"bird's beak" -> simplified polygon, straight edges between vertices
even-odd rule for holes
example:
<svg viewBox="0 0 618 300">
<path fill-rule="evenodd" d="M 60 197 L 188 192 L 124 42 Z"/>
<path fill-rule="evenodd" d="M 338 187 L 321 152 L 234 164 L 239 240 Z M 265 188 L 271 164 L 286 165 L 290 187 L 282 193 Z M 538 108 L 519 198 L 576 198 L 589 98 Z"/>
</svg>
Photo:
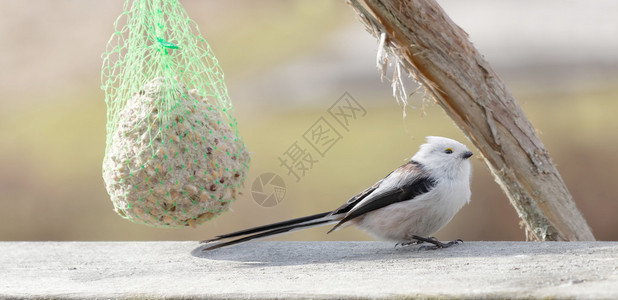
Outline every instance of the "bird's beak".
<svg viewBox="0 0 618 300">
<path fill-rule="evenodd" d="M 463 153 L 461 157 L 464 159 L 466 159 L 470 158 L 473 154 L 471 151 L 467 151 Z"/>
</svg>

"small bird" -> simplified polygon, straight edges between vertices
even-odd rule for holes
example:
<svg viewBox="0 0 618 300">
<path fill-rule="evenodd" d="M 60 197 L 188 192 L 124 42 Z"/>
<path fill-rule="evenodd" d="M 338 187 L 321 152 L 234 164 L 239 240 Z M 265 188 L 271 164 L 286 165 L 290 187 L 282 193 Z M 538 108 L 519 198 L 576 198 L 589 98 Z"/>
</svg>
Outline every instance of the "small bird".
<svg viewBox="0 0 618 300">
<path fill-rule="evenodd" d="M 411 160 L 393 171 L 380 181 L 350 199 L 336 210 L 225 234 L 201 242 L 211 244 L 202 250 L 210 250 L 270 236 L 286 233 L 297 230 L 330 224 L 336 224 L 328 233 L 349 225 L 354 225 L 366 231 L 378 239 L 394 241 L 399 245 L 419 244 L 425 242 L 433 244 L 429 249 L 446 248 L 463 241 L 459 239 L 447 243 L 443 243 L 431 236 L 449 222 L 465 203 L 469 203 L 471 194 L 470 187 L 470 179 L 471 167 L 469 159 L 473 154 L 466 146 L 454 140 L 445 137 L 427 136 L 427 143 L 423 144 Z"/>
</svg>

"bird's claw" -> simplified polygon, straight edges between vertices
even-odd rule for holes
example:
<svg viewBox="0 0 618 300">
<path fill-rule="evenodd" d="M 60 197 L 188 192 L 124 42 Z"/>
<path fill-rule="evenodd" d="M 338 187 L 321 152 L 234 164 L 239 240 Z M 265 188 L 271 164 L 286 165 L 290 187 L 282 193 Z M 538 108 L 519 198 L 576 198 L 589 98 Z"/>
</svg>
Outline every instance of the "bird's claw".
<svg viewBox="0 0 618 300">
<path fill-rule="evenodd" d="M 463 240 L 459 239 L 454 240 L 447 243 L 440 242 L 437 238 L 433 237 L 426 238 L 418 236 L 412 236 L 412 240 L 407 242 L 400 242 L 395 245 L 395 249 L 398 245 L 403 247 L 411 245 L 415 245 L 425 243 L 429 243 L 434 245 L 432 246 L 422 246 L 417 250 L 434 250 L 443 248 L 447 248 L 456 244 L 463 243 Z"/>
<path fill-rule="evenodd" d="M 417 240 L 413 240 L 411 241 L 403 242 L 399 242 L 395 244 L 394 248 L 397 248 L 397 246 L 406 247 L 412 245 L 416 245 L 424 243 L 424 241 Z"/>
<path fill-rule="evenodd" d="M 454 240 L 447 243 L 443 243 L 439 241 L 437 239 L 432 241 L 435 241 L 433 242 L 429 242 L 435 245 L 431 246 L 423 246 L 419 247 L 418 251 L 425 250 L 435 250 L 443 248 L 448 248 L 454 245 L 461 243 L 463 243 L 463 240 L 459 239 Z"/>
</svg>

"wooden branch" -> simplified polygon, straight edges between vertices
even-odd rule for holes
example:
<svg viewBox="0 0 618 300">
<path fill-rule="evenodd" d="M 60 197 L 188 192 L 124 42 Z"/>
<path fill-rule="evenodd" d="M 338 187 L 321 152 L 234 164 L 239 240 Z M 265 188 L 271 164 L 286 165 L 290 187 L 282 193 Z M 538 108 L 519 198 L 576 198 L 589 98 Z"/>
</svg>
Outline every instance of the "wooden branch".
<svg viewBox="0 0 618 300">
<path fill-rule="evenodd" d="M 593 234 L 577 208 L 559 173 L 533 127 L 508 89 L 468 39 L 467 34 L 452 21 L 434 0 L 348 0 L 370 32 L 380 40 L 385 52 L 395 61 L 396 67 L 404 67 L 431 95 L 478 148 L 492 172 L 515 208 L 530 237 L 535 240 L 594 240 Z"/>
</svg>

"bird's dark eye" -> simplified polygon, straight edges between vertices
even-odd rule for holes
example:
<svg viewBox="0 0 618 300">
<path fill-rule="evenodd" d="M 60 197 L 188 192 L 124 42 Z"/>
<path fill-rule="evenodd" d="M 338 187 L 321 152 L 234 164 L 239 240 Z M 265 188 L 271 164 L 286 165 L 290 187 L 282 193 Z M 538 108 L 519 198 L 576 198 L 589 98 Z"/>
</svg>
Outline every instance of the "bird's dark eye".
<svg viewBox="0 0 618 300">
<path fill-rule="evenodd" d="M 448 154 L 452 154 L 453 152 L 454 151 L 450 148 L 446 148 L 448 149 L 445 149 L 444 153 Z"/>
</svg>

